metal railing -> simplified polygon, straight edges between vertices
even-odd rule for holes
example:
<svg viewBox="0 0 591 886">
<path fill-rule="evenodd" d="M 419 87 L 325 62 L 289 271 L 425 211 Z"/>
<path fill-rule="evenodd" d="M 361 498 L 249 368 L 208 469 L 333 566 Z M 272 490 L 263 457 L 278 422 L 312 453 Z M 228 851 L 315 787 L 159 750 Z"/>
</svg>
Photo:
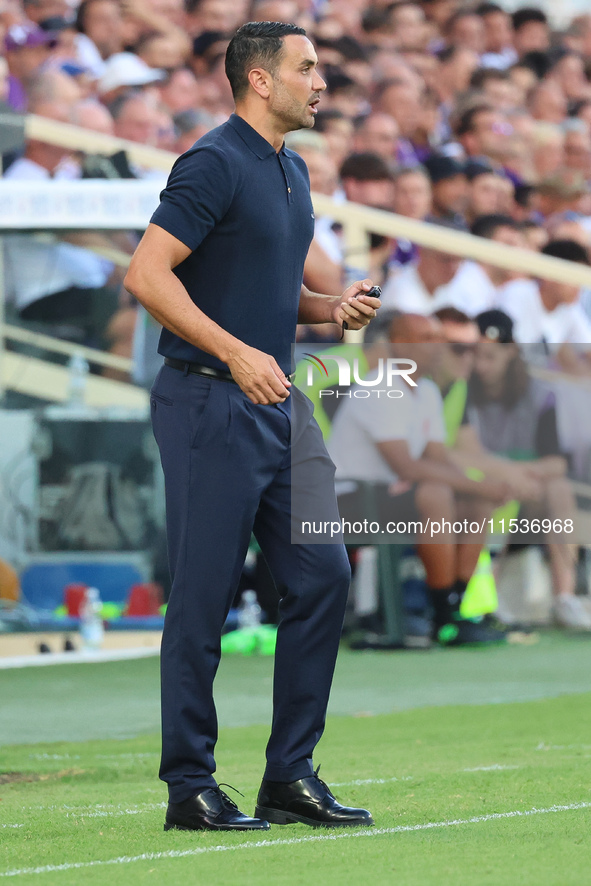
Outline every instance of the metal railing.
<svg viewBox="0 0 591 886">
<path fill-rule="evenodd" d="M 316 215 L 329 217 L 342 225 L 346 256 L 362 273 L 368 268 L 370 233 L 410 240 L 416 244 L 521 273 L 591 288 L 591 268 L 427 223 L 380 210 L 354 204 L 338 202 L 327 196 L 315 193 L 312 197 Z M 130 360 L 22 329 L 5 323 L 3 313 L 3 292 L 0 292 L 0 389 L 10 387 L 30 393 L 36 390 L 45 398 L 60 401 L 67 396 L 67 372 L 64 367 L 9 352 L 4 347 L 4 339 L 26 343 L 67 357 L 79 352 L 91 363 L 126 371 L 132 367 Z M 176 154 L 29 114 L 24 121 L 25 137 L 71 148 L 75 151 L 109 154 L 124 149 L 131 161 L 143 166 L 168 172 L 176 158 Z M 94 404 L 107 402 L 110 391 L 114 403 L 137 406 L 139 401 L 146 403 L 146 392 L 132 385 L 91 376 L 87 392 L 87 401 Z M 0 230 L 38 231 L 43 223 L 34 216 L 15 220 L 14 210 L 7 221 L 7 201 L 3 201 L 3 184 L 0 179 Z M 117 249 L 93 248 L 96 252 L 121 267 L 127 267 L 131 257 Z M 38 195 L 59 194 L 60 181 L 35 184 Z M 100 184 L 105 188 L 116 187 L 120 193 L 127 187 L 133 188 L 137 181 L 106 180 Z M 96 192 L 97 182 L 85 180 L 75 183 L 82 201 L 86 190 Z M 67 215 L 60 221 L 59 228 L 76 228 L 76 214 L 68 221 Z M 114 215 L 112 229 L 121 229 L 122 220 Z M 16 182 L 6 182 L 6 193 L 15 191 Z M 156 203 L 160 184 L 154 184 L 154 208 Z M 3 277 L 0 257 L 0 279 Z M 150 221 L 146 213 L 145 226 Z M 100 221 L 104 228 L 104 215 Z"/>
</svg>

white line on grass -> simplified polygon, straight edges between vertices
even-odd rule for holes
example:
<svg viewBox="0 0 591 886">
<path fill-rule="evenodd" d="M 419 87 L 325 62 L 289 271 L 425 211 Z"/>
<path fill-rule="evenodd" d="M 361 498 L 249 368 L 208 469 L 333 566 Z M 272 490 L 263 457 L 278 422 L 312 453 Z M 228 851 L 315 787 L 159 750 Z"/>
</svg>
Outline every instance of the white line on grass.
<svg viewBox="0 0 591 886">
<path fill-rule="evenodd" d="M 536 751 L 565 750 L 591 750 L 591 745 L 587 744 L 580 744 L 558 745 L 549 745 L 542 742 L 535 748 Z"/>
<path fill-rule="evenodd" d="M 0 828 L 14 828 L 12 829 L 24 827 L 24 824 L 0 824 Z"/>
<path fill-rule="evenodd" d="M 408 781 L 413 780 L 413 776 L 407 776 L 403 777 L 393 777 L 385 778 L 367 779 L 350 781 L 342 783 L 332 783 L 332 787 L 340 787 L 359 786 L 379 784 L 388 784 L 400 781 Z"/>
<path fill-rule="evenodd" d="M 493 765 L 478 767 L 470 768 L 466 768 L 460 771 L 467 773 L 476 772 L 492 772 L 497 771 L 516 770 L 522 767 L 515 765 L 509 765 L 493 764 Z"/>
<path fill-rule="evenodd" d="M 355 838 L 388 835 L 472 824 L 498 820 L 577 810 L 591 808 L 591 802 L 581 802 L 565 805 L 556 805 L 542 809 L 535 808 L 523 811 L 517 810 L 472 817 L 467 819 L 448 820 L 412 825 L 403 825 L 391 828 L 357 830 L 287 839 L 252 841 L 239 844 L 221 844 L 184 850 L 171 850 L 163 852 L 146 853 L 136 856 L 122 856 L 112 859 L 65 863 L 58 865 L 48 865 L 32 868 L 16 869 L 0 872 L 0 877 L 12 877 L 31 874 L 38 874 L 99 866 L 126 864 L 142 861 L 152 861 L 173 858 L 189 857 L 214 852 L 219 852 L 266 848 Z"/>
</svg>

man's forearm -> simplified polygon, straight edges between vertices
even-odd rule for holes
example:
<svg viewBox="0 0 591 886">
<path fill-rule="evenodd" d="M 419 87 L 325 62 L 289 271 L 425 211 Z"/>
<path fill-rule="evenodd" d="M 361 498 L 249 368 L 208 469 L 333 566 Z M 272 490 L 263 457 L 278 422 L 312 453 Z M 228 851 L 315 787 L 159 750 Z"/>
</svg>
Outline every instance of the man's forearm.
<svg viewBox="0 0 591 886">
<path fill-rule="evenodd" d="M 302 285 L 298 313 L 298 322 L 308 324 L 317 324 L 330 322 L 334 322 L 334 312 L 336 307 L 341 301 L 341 296 L 333 296 L 312 292 L 306 287 Z"/>
<path fill-rule="evenodd" d="M 479 483 L 469 478 L 452 462 L 443 463 L 437 460 L 426 458 L 419 458 L 408 465 L 407 470 L 399 471 L 394 464 L 393 469 L 400 475 L 401 479 L 415 483 L 429 481 L 442 482 L 449 486 L 457 493 L 468 495 L 479 495 Z"/>
<path fill-rule="evenodd" d="M 147 273 L 137 269 L 133 275 L 128 274 L 125 280 L 126 287 L 159 323 L 191 344 L 227 363 L 243 343 L 224 330 L 195 305 L 184 286 L 173 272 L 165 270 L 157 271 L 152 267 Z"/>
</svg>

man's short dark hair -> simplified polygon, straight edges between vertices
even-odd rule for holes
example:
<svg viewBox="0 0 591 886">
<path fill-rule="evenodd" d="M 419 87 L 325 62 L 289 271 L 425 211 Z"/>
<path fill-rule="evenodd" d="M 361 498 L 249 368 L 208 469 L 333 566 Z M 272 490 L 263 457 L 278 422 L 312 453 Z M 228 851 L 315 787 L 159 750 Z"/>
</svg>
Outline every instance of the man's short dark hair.
<svg viewBox="0 0 591 886">
<path fill-rule="evenodd" d="M 474 320 L 464 312 L 453 306 L 445 306 L 433 312 L 432 315 L 442 322 L 451 322 L 463 325 L 473 324 Z"/>
<path fill-rule="evenodd" d="M 502 81 L 506 82 L 510 80 L 510 76 L 507 70 L 493 67 L 482 67 L 476 69 L 471 76 L 470 81 L 470 87 L 476 90 L 482 90 L 489 81 Z"/>
<path fill-rule="evenodd" d="M 348 119 L 344 113 L 340 109 L 334 108 L 328 108 L 319 110 L 316 117 L 314 130 L 321 133 L 328 131 L 332 122 Z"/>
<path fill-rule="evenodd" d="M 518 230 L 518 223 L 508 215 L 500 214 L 486 214 L 477 217 L 471 227 L 471 231 L 472 235 L 488 239 L 492 238 L 499 227 L 508 227 L 514 230 Z"/>
<path fill-rule="evenodd" d="M 340 171 L 341 179 L 352 178 L 358 181 L 393 181 L 393 172 L 387 161 L 380 156 L 371 152 L 360 152 L 349 155 L 342 164 Z"/>
<path fill-rule="evenodd" d="M 590 263 L 587 251 L 581 244 L 575 241 L 567 239 L 558 239 L 549 241 L 541 250 L 542 254 L 581 264 L 589 265 Z"/>
<path fill-rule="evenodd" d="M 481 17 L 485 17 L 485 16 L 498 13 L 502 13 L 503 15 L 507 15 L 507 12 L 502 7 L 495 3 L 491 2 L 483 2 L 477 6 L 474 10 L 475 14 Z"/>
<path fill-rule="evenodd" d="M 82 0 L 76 13 L 76 19 L 75 26 L 78 31 L 82 33 L 85 33 L 84 29 L 86 25 L 86 14 L 88 10 L 93 4 L 101 0 Z M 117 0 L 113 1 L 117 4 Z"/>
<path fill-rule="evenodd" d="M 533 22 L 541 23 L 547 25 L 548 21 L 547 17 L 541 9 L 532 7 L 523 7 L 523 8 L 516 10 L 512 15 L 513 28 L 517 31 L 526 24 Z"/>
<path fill-rule="evenodd" d="M 131 87 L 126 91 L 120 94 L 107 105 L 108 110 L 115 121 L 117 121 L 122 114 L 127 104 L 131 101 L 138 99 L 145 100 L 145 96 L 140 89 Z"/>
<path fill-rule="evenodd" d="M 254 67 L 262 67 L 274 77 L 280 63 L 284 49 L 283 38 L 290 35 L 306 36 L 306 30 L 293 24 L 278 22 L 250 22 L 243 25 L 237 30 L 229 44 L 226 53 L 225 68 L 234 99 L 241 100 L 248 90 L 248 74 Z"/>
<path fill-rule="evenodd" d="M 455 135 L 461 136 L 473 131 L 475 127 L 475 118 L 482 113 L 491 113 L 495 110 L 492 105 L 485 103 L 479 103 L 468 108 L 459 116 L 455 128 Z"/>
</svg>

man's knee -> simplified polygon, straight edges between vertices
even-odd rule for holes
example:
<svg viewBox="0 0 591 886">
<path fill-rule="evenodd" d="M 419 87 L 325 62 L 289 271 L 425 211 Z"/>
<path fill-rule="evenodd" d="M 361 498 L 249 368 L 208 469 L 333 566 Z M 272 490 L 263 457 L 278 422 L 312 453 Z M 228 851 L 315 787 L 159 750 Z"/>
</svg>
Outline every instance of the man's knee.
<svg viewBox="0 0 591 886">
<path fill-rule="evenodd" d="M 445 483 L 436 481 L 425 481 L 418 484 L 415 494 L 415 502 L 418 509 L 422 516 L 436 519 L 440 518 L 453 519 L 455 515 L 455 499 L 453 491 L 449 485 Z"/>
<path fill-rule="evenodd" d="M 308 586 L 313 594 L 325 595 L 331 593 L 338 597 L 342 595 L 347 595 L 351 579 L 351 570 L 345 547 L 340 544 L 328 544 L 324 545 L 308 546 L 315 548 L 310 565 L 310 579 Z"/>
</svg>

